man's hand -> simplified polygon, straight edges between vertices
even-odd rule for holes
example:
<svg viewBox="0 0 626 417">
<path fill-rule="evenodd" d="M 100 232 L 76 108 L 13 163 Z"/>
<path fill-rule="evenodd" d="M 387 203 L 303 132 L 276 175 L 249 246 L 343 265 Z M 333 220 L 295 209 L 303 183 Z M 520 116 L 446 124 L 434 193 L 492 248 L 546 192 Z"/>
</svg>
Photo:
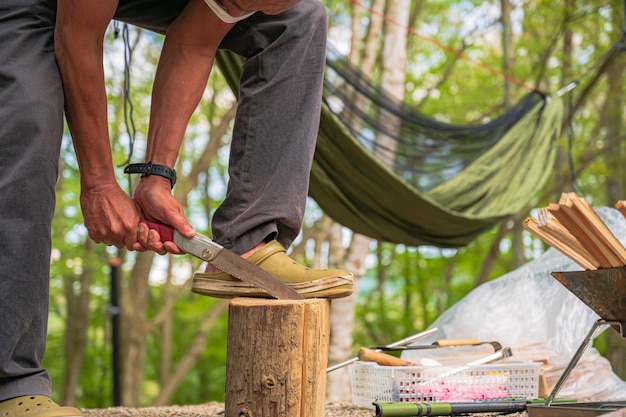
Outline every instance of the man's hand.
<svg viewBox="0 0 626 417">
<path fill-rule="evenodd" d="M 194 229 L 188 222 L 183 212 L 182 207 L 178 201 L 172 196 L 170 189 L 170 182 L 165 178 L 154 176 L 149 176 L 141 179 L 135 191 L 134 198 L 147 220 L 157 221 L 171 226 L 184 236 L 188 237 L 192 237 L 197 233 Z M 140 223 L 138 229 L 137 237 L 139 242 L 145 247 L 163 255 L 167 253 L 180 254 L 184 253 L 172 241 L 161 242 L 161 238 L 156 230 L 151 230 L 144 224 Z"/>
<path fill-rule="evenodd" d="M 96 242 L 115 246 L 119 248 L 125 247 L 130 250 L 144 251 L 146 247 L 137 241 L 137 228 L 140 218 L 140 211 L 138 205 L 116 184 L 107 184 L 100 187 L 91 188 L 82 192 L 80 199 L 85 224 L 89 233 L 90 238 Z"/>
</svg>

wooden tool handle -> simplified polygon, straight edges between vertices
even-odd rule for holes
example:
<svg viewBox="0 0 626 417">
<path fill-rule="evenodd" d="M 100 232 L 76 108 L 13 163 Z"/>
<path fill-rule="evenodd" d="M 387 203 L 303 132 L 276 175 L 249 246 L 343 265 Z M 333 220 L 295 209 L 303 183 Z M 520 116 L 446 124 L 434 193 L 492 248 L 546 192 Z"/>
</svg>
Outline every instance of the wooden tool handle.
<svg viewBox="0 0 626 417">
<path fill-rule="evenodd" d="M 440 347 L 447 346 L 473 345 L 479 344 L 479 341 L 476 339 L 449 339 L 445 340 L 439 340 L 433 343 L 435 345 Z"/>
<path fill-rule="evenodd" d="M 378 365 L 385 366 L 414 366 L 415 364 L 385 353 L 376 351 L 371 349 L 363 347 L 359 349 L 358 356 L 359 360 L 364 361 L 376 362 Z"/>
</svg>

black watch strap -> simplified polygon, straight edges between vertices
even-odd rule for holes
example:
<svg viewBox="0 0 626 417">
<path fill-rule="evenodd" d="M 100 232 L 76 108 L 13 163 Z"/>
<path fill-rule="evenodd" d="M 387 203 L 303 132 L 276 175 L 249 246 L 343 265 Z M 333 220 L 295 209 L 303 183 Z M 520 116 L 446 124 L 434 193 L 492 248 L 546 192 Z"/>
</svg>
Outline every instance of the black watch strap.
<svg viewBox="0 0 626 417">
<path fill-rule="evenodd" d="M 171 188 L 173 188 L 176 182 L 176 171 L 173 169 L 163 165 L 154 164 L 150 161 L 146 163 L 135 163 L 127 165 L 124 169 L 124 174 L 141 174 L 142 177 L 153 175 L 160 176 L 169 179 L 171 184 Z"/>
</svg>

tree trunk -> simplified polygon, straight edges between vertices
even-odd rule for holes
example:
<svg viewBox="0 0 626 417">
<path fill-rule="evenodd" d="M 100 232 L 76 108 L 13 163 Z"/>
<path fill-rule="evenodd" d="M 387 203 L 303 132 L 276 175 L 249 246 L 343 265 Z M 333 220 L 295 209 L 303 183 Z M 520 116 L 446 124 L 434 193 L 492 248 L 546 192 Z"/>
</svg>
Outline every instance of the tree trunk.
<svg viewBox="0 0 626 417">
<path fill-rule="evenodd" d="M 368 33 L 363 46 L 363 59 L 359 66 L 361 69 L 363 74 L 371 74 L 378 57 L 378 46 L 381 35 L 383 31 L 383 20 L 382 16 L 385 8 L 386 0 L 373 0 L 372 7 L 373 12 L 370 17 L 370 25 L 369 23 Z M 357 45 L 353 45 L 354 48 Z"/>
<path fill-rule="evenodd" d="M 86 348 L 90 314 L 89 306 L 90 300 L 90 288 L 94 272 L 94 266 L 98 265 L 95 255 L 96 244 L 88 237 L 85 243 L 85 254 L 82 267 L 83 269 L 77 281 L 68 275 L 64 281 L 64 288 L 67 306 L 66 329 L 64 336 L 64 372 L 63 391 L 61 400 L 63 404 L 76 406 L 77 402 L 76 394 L 81 370 Z"/>
<path fill-rule="evenodd" d="M 159 383 L 161 387 L 166 384 L 170 377 L 172 365 L 173 345 L 174 318 L 173 309 L 169 308 L 161 322 L 161 345 L 159 373 Z M 167 278 L 164 287 L 163 298 L 164 296 L 164 304 L 171 304 L 175 295 L 172 290 L 172 269 L 171 254 L 168 269 Z"/>
<path fill-rule="evenodd" d="M 385 32 L 384 40 L 381 85 L 382 89 L 392 97 L 400 101 L 404 99 L 405 90 L 406 68 L 407 58 L 406 54 L 407 46 L 407 30 L 410 6 L 410 0 L 396 0 L 388 3 L 388 14 L 391 20 L 398 23 L 398 25 L 390 24 Z M 387 155 L 395 154 L 398 142 L 388 135 L 380 134 L 376 138 L 377 149 L 383 148 L 387 150 Z M 399 119 L 395 126 L 388 126 L 392 134 L 397 134 L 400 129 Z M 378 117 L 380 118 L 394 120 L 398 119 L 389 117 L 385 111 L 380 111 Z M 385 161 L 391 167 L 393 167 L 393 160 Z"/>
<path fill-rule="evenodd" d="M 352 334 L 354 327 L 356 298 L 358 294 L 358 284 L 365 272 L 364 258 L 368 252 L 371 239 L 362 235 L 354 235 L 352 241 L 345 267 L 353 273 L 355 282 L 353 295 L 341 299 L 333 300 L 331 307 L 331 334 L 329 352 L 329 364 L 334 364 L 342 362 L 354 356 L 352 352 Z M 336 370 L 328 374 L 326 398 L 328 402 L 337 402 L 350 401 L 351 397 L 349 370 L 345 367 Z"/>
<path fill-rule="evenodd" d="M 122 395 L 122 405 L 132 407 L 141 406 L 142 387 L 144 372 L 148 324 L 146 314 L 149 291 L 149 284 L 148 277 L 151 269 L 154 256 L 154 252 L 143 252 L 137 254 L 136 261 L 131 272 L 127 285 L 123 287 L 120 300 L 121 309 L 120 313 L 121 333 Z"/>
<path fill-rule="evenodd" d="M 474 287 L 477 287 L 488 281 L 488 279 L 492 270 L 499 253 L 500 244 L 508 232 L 509 230 L 507 223 L 512 220 L 509 218 L 501 221 L 496 235 L 485 258 L 482 263 L 480 272 L 475 283 Z"/>
<path fill-rule="evenodd" d="M 513 40 L 511 26 L 511 14 L 512 8 L 510 0 L 501 0 L 501 20 L 502 28 L 503 64 L 503 74 L 510 74 L 513 64 Z M 510 83 L 507 79 L 504 79 L 504 100 L 505 108 L 509 108 L 511 104 Z"/>
<path fill-rule="evenodd" d="M 574 49 L 573 38 L 573 31 L 570 26 L 566 24 L 563 36 L 563 42 L 562 53 L 563 55 L 561 69 L 561 78 L 566 84 L 573 81 L 572 66 L 573 53 Z M 564 192 L 573 191 L 573 186 L 572 177 L 574 173 L 570 172 L 569 159 L 570 156 L 568 152 L 571 149 L 566 149 L 558 146 L 555 167 L 556 174 L 561 178 L 561 182 L 567 186 L 559 191 Z M 575 10 L 575 0 L 565 0 L 563 22 L 569 22 L 572 14 Z M 564 100 L 571 100 L 572 96 L 566 96 Z M 553 200 L 558 200 L 558 195 L 555 195 Z M 567 147 L 571 146 L 571 142 Z"/>
<path fill-rule="evenodd" d="M 352 345 L 352 332 L 354 324 L 355 303 L 358 292 L 358 282 L 365 272 L 364 260 L 370 250 L 371 239 L 354 233 L 346 265 L 355 275 L 355 291 L 353 296 L 335 301 L 332 306 L 331 315 L 332 319 L 329 363 L 337 363 L 349 358 Z M 407 32 L 405 28 L 408 24 L 410 0 L 399 0 L 388 3 L 388 11 L 390 18 L 399 23 L 399 26 L 391 25 L 383 37 L 385 41 L 383 53 L 384 57 L 383 61 L 382 88 L 399 100 L 404 99 L 405 85 Z M 347 401 L 351 399 L 349 374 L 347 369 L 343 368 L 330 373 L 327 384 L 327 401 Z M 371 74 L 377 53 L 376 40 L 380 32 L 376 29 L 378 24 L 382 24 L 382 20 L 377 15 L 373 15 L 361 69 L 364 74 Z M 376 137 L 376 143 L 394 151 L 397 143 L 388 137 Z M 382 7 L 383 2 L 375 1 L 375 7 Z M 386 117 L 383 113 L 378 117 Z M 395 127 L 399 131 L 400 125 Z"/>
<path fill-rule="evenodd" d="M 513 216 L 512 220 L 513 224 L 511 230 L 511 235 L 514 258 L 514 262 L 513 267 L 515 269 L 525 264 L 527 260 L 525 253 L 524 234 L 524 223 L 527 215 L 524 211 L 523 213 Z"/>
<path fill-rule="evenodd" d="M 365 272 L 363 262 L 369 251 L 370 238 L 354 234 L 350 245 L 350 249 L 344 267 L 354 274 L 354 291 L 352 296 L 334 301 L 331 306 L 331 332 L 329 354 L 329 364 L 340 363 L 352 356 L 352 334 L 354 326 L 356 298 L 358 294 L 358 282 Z M 363 74 L 371 74 L 376 61 L 378 48 L 378 40 L 382 30 L 383 20 L 381 16 L 385 6 L 385 0 L 374 0 L 372 8 L 376 13 L 371 13 L 368 33 L 363 46 L 362 61 L 359 62 L 361 46 L 359 42 L 359 34 L 353 34 L 350 57 L 350 62 L 360 68 Z M 347 401 L 351 400 L 350 380 L 347 367 L 328 374 L 326 395 L 327 401 Z M 333 225 L 331 239 L 341 243 L 342 227 L 338 225 Z M 359 8 L 355 6 L 353 20 L 360 20 Z M 352 120 L 355 130 L 359 129 L 358 125 Z M 353 27 L 361 27 L 354 23 Z M 338 261 L 337 266 L 342 266 Z"/>
<path fill-rule="evenodd" d="M 373 12 L 370 17 L 370 22 L 365 39 L 362 43 L 360 38 L 360 20 L 361 16 L 359 12 L 363 10 L 358 5 L 354 5 L 354 11 L 352 27 L 353 31 L 351 39 L 351 45 L 349 57 L 350 63 L 360 69 L 361 74 L 371 74 L 374 68 L 378 55 L 378 50 L 379 38 L 382 31 L 383 23 L 383 16 L 386 0 L 374 0 L 371 8 Z M 352 90 L 347 94 L 347 98 L 351 96 L 356 108 L 361 108 L 364 104 L 364 97 L 359 94 L 356 91 Z M 359 117 L 355 114 L 349 114 L 347 119 L 355 131 L 359 131 L 360 123 Z M 359 33 L 354 33 L 357 29 Z"/>
</svg>

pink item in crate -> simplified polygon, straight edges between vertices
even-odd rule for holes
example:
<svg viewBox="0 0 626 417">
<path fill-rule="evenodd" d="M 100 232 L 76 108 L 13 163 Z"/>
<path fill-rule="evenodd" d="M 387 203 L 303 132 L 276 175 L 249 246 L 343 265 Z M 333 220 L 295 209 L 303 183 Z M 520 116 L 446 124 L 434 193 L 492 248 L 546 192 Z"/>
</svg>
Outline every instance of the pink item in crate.
<svg viewBox="0 0 626 417">
<path fill-rule="evenodd" d="M 440 381 L 437 385 L 425 386 L 417 385 L 416 394 L 420 397 L 427 397 L 437 401 L 456 402 L 501 399 L 510 397 L 510 394 L 500 385 L 495 386 L 485 385 L 477 387 L 471 384 L 449 381 Z"/>
<path fill-rule="evenodd" d="M 510 398 L 510 394 L 503 386 L 503 381 L 494 381 L 493 378 L 489 381 L 482 381 L 485 383 L 472 383 L 472 381 L 462 380 L 444 380 L 435 382 L 411 384 L 404 387 L 405 389 L 399 392 L 401 402 L 422 402 L 427 401 L 464 402 L 470 401 L 493 400 Z"/>
</svg>

